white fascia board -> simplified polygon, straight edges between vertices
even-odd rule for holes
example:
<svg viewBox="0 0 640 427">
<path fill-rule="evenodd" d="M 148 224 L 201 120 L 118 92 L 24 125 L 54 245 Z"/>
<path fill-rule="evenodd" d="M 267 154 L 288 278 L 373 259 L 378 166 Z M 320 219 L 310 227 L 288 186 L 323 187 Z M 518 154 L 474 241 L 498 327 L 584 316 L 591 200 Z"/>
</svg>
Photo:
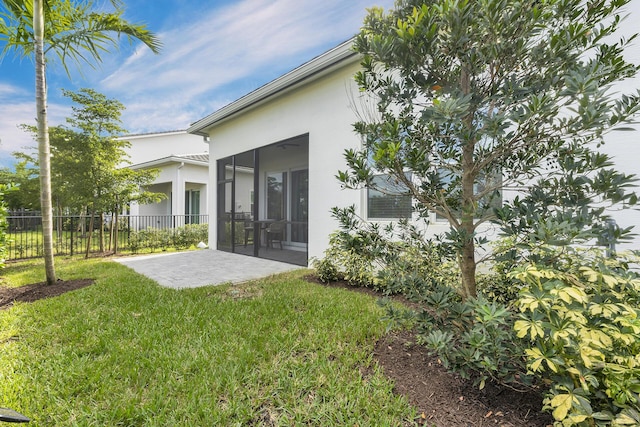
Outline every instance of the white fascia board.
<svg viewBox="0 0 640 427">
<path fill-rule="evenodd" d="M 134 170 L 141 169 L 157 167 L 173 163 L 182 163 L 206 167 L 210 166 L 208 162 L 200 161 L 191 159 L 187 159 L 178 157 L 171 156 L 146 162 L 133 165 L 124 166 Z"/>
<path fill-rule="evenodd" d="M 133 134 L 123 135 L 114 139 L 118 140 L 130 140 L 148 138 L 160 136 L 167 136 L 185 134 L 188 132 L 185 130 L 176 130 L 174 131 L 158 132 L 154 132 L 137 134 Z"/>
<path fill-rule="evenodd" d="M 292 89 L 300 84 L 317 78 L 332 70 L 337 65 L 348 59 L 347 63 L 356 62 L 360 57 L 353 49 L 353 38 L 318 56 L 295 69 L 253 91 L 202 119 L 194 123 L 187 129 L 188 133 L 204 136 L 208 136 L 206 129 L 233 116 L 238 113 L 258 105 L 276 95 Z"/>
</svg>

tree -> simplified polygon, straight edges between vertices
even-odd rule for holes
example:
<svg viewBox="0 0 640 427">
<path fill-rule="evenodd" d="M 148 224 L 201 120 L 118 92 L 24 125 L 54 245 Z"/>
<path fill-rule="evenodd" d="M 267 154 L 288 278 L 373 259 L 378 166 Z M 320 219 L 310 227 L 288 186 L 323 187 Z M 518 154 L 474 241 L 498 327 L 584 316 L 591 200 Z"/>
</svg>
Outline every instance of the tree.
<svg viewBox="0 0 640 427">
<path fill-rule="evenodd" d="M 39 210 L 40 205 L 39 196 L 39 180 L 38 176 L 37 163 L 32 156 L 19 152 L 11 153 L 16 160 L 13 171 L 8 168 L 0 168 L 0 183 L 13 189 L 5 193 L 4 199 L 9 210 L 27 209 L 32 210 Z"/>
<path fill-rule="evenodd" d="M 155 169 L 139 171 L 118 168 L 129 161 L 126 150 L 130 142 L 117 137 L 127 131 L 121 127 L 120 117 L 125 105 L 114 99 L 110 99 L 92 89 L 81 89 L 77 92 L 63 90 L 64 95 L 72 99 L 72 116 L 66 119 L 67 125 L 50 128 L 52 154 L 52 169 L 53 195 L 61 214 L 63 208 L 79 212 L 88 210 L 92 219 L 97 215 L 102 225 L 104 213 L 117 213 L 131 201 L 146 202 L 158 201 L 162 194 L 146 192 L 143 188 L 152 183 L 159 172 Z M 23 125 L 24 129 L 36 133 L 38 129 L 34 126 Z M 90 226 L 87 247 L 87 257 L 90 245 L 92 226 Z M 100 246 L 103 251 L 102 227 L 100 228 Z"/>
<path fill-rule="evenodd" d="M 132 24 L 122 18 L 121 1 L 111 0 L 116 12 L 111 13 L 94 11 L 94 3 L 90 1 L 62 0 L 3 0 L 0 4 L 4 9 L 0 15 L 0 36 L 6 43 L 3 50 L 3 54 L 12 49 L 22 56 L 34 55 L 36 71 L 36 101 L 38 136 L 38 160 L 40 171 L 41 208 L 43 219 L 43 236 L 46 283 L 51 285 L 56 279 L 53 255 L 53 225 L 52 216 L 50 155 L 47 113 L 46 62 L 47 54 L 55 54 L 68 72 L 67 60 L 71 60 L 76 63 L 93 61 L 100 62 L 102 53 L 110 46 L 116 46 L 121 35 L 126 36 L 130 42 L 134 39 L 140 40 L 155 53 L 159 52 L 160 44 L 156 37 L 142 25 Z"/>
<path fill-rule="evenodd" d="M 400 0 L 388 14 L 377 8 L 371 9 L 355 42 L 355 48 L 362 56 L 362 69 L 355 77 L 363 95 L 361 120 L 353 126 L 363 139 L 363 149 L 345 151 L 348 168 L 337 175 L 346 188 L 365 187 L 411 195 L 418 215 L 425 218 L 432 212 L 448 221 L 451 230 L 445 236 L 455 254 L 462 274 L 462 294 L 466 297 L 476 295 L 476 248 L 487 241 L 478 231 L 486 222 L 496 222 L 506 230 L 524 233 L 549 220 L 557 224 L 568 217 L 577 228 L 559 243 L 566 244 L 576 238 L 589 239 L 603 231 L 607 217 L 603 207 L 618 203 L 635 204 L 637 197 L 626 190 L 634 177 L 612 171 L 610 158 L 596 151 L 608 130 L 632 119 L 639 109 L 639 94 L 616 94 L 611 85 L 635 75 L 640 67 L 624 61 L 623 50 L 635 37 L 622 41 L 613 35 L 621 20 L 620 14 L 627 1 L 537 0 Z M 502 203 L 503 190 L 507 185 L 527 189 L 514 202 Z M 386 174 L 388 185 L 380 186 L 378 174 Z M 617 238 L 625 231 L 616 230 Z"/>
<path fill-rule="evenodd" d="M 66 122 L 74 129 L 64 128 L 57 130 L 63 138 L 59 138 L 59 154 L 53 157 L 64 163 L 59 169 L 63 184 L 69 194 L 90 210 L 92 221 L 96 214 L 100 217 L 100 223 L 104 224 L 104 213 L 113 213 L 117 215 L 124 206 L 133 201 L 143 202 L 158 201 L 161 195 L 144 191 L 144 187 L 152 183 L 158 173 L 157 169 L 137 171 L 117 168 L 127 162 L 128 158 L 125 150 L 129 145 L 128 141 L 116 137 L 127 132 L 120 125 L 121 112 L 125 107 L 118 101 L 107 97 L 91 89 L 82 89 L 78 92 L 62 91 L 77 105 L 72 107 L 73 115 Z M 102 227 L 100 227 L 100 249 L 104 250 Z M 89 237 L 87 245 L 87 257 L 91 238 Z M 90 236 L 93 229 L 91 225 Z"/>
</svg>

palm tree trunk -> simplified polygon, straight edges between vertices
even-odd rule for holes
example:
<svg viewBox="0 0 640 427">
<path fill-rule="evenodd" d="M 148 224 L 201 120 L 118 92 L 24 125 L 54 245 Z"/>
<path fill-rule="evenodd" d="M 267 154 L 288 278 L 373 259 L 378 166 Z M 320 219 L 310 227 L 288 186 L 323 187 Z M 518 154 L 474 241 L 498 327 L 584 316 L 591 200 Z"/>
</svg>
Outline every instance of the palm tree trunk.
<svg viewBox="0 0 640 427">
<path fill-rule="evenodd" d="M 53 252 L 53 219 L 51 193 L 50 149 L 47 118 L 47 91 L 45 73 L 44 40 L 44 10 L 42 0 L 33 0 L 34 27 L 36 75 L 36 91 L 38 158 L 40 173 L 40 184 L 42 219 L 45 271 L 47 284 L 53 284 L 56 280 Z"/>
</svg>

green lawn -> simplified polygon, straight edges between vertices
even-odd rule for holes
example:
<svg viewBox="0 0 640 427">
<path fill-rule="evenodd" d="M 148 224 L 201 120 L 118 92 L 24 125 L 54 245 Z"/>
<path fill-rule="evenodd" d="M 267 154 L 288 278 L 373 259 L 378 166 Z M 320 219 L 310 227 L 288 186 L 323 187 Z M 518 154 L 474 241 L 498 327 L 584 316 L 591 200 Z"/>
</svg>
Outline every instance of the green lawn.
<svg viewBox="0 0 640 427">
<path fill-rule="evenodd" d="M 372 426 L 401 425 L 415 416 L 405 399 L 392 395 L 392 384 L 381 374 L 371 356 L 374 342 L 385 332 L 375 300 L 367 295 L 306 283 L 299 272 L 236 286 L 220 286 L 178 291 L 166 289 L 116 263 L 100 260 L 58 260 L 58 273 L 66 279 L 91 277 L 97 280 L 93 286 L 34 304 L 19 304 L 0 313 L 0 406 L 9 406 L 32 418 L 32 426 L 174 426 L 253 425 Z M 15 286 L 42 280 L 42 267 L 38 260 L 10 265 L 3 272 L 3 283 Z"/>
</svg>

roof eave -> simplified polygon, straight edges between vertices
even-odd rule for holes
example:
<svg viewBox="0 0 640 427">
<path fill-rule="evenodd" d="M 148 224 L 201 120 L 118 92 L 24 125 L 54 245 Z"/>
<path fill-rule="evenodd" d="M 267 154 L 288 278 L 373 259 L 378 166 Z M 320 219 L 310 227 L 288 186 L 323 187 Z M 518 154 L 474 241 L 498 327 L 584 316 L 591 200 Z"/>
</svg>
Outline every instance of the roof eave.
<svg viewBox="0 0 640 427">
<path fill-rule="evenodd" d="M 208 167 L 209 165 L 208 161 L 203 161 L 191 159 L 187 159 L 175 156 L 170 156 L 162 158 L 153 160 L 136 164 L 125 166 L 133 170 L 142 169 L 156 167 L 169 164 L 181 163 L 194 165 Z"/>
</svg>

